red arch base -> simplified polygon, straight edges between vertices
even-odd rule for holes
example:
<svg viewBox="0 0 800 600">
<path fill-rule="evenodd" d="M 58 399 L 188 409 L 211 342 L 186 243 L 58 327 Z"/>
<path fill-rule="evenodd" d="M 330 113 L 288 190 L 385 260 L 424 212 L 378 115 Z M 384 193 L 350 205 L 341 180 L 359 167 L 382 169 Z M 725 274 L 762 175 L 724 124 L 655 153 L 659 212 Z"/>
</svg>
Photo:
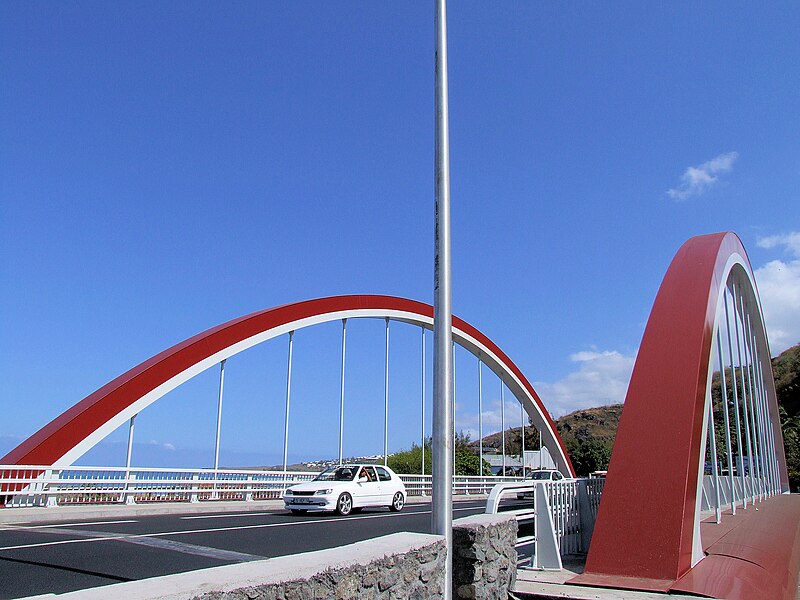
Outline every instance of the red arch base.
<svg viewBox="0 0 800 600">
<path fill-rule="evenodd" d="M 627 394 L 584 573 L 569 583 L 657 591 L 678 590 L 677 582 L 692 570 L 700 460 L 710 359 L 720 294 L 732 262 L 752 275 L 743 246 L 735 233 L 719 233 L 692 238 L 681 247 L 666 273 L 647 324 Z M 709 580 L 719 577 L 734 582 L 738 566 L 718 558 L 715 563 L 724 565 L 723 572 L 713 571 L 710 578 L 694 578 L 692 593 L 714 593 Z M 770 571 L 762 571 L 761 586 L 769 586 Z M 778 521 L 763 519 L 764 526 L 774 527 Z M 777 416 L 777 404 L 770 411 Z M 724 597 L 752 597 L 745 594 Z M 785 460 L 782 477 L 786 482 Z"/>
</svg>

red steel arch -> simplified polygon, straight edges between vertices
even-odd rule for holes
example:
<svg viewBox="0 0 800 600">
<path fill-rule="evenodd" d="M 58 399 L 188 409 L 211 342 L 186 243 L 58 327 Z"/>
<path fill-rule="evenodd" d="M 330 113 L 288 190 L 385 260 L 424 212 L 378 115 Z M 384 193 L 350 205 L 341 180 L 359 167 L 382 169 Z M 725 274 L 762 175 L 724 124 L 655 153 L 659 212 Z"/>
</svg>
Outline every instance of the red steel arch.
<svg viewBox="0 0 800 600">
<path fill-rule="evenodd" d="M 256 312 L 230 321 L 192 337 L 145 361 L 97 390 L 60 415 L 1 459 L 0 465 L 55 465 L 66 459 L 68 464 L 102 438 L 96 439 L 100 431 L 105 431 L 114 420 L 150 394 L 157 400 L 164 392 L 158 389 L 169 384 L 170 390 L 193 374 L 217 363 L 226 354 L 236 353 L 236 347 L 248 347 L 267 332 L 280 332 L 349 316 L 386 316 L 431 328 L 433 317 L 433 306 L 424 303 L 399 297 L 375 295 L 349 295 L 302 301 Z M 575 475 L 565 447 L 548 412 L 530 383 L 509 357 L 493 342 L 476 328 L 453 315 L 454 339 L 473 353 L 492 358 L 486 364 L 505 382 L 530 415 L 544 426 L 543 439 L 561 468 Z"/>
<path fill-rule="evenodd" d="M 730 280 L 741 289 L 755 319 L 754 329 L 766 349 L 766 335 L 751 267 L 740 239 L 732 232 L 693 237 L 680 248 L 664 277 L 648 321 L 627 393 L 584 573 L 572 583 L 667 591 L 702 558 L 699 536 L 699 484 L 707 401 L 714 367 L 710 363 L 722 296 Z M 788 491 L 788 481 L 768 350 L 763 365 L 771 389 L 769 408 L 775 434 L 782 490 Z M 718 580 L 732 577 L 740 567 L 726 564 Z"/>
</svg>

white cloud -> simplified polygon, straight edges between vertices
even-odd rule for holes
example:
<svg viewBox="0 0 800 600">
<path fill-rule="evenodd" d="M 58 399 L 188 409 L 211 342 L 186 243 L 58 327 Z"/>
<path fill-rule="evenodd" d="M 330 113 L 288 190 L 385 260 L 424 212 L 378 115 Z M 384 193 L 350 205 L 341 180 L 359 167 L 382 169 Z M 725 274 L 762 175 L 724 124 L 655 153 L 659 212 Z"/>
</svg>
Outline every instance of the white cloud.
<svg viewBox="0 0 800 600">
<path fill-rule="evenodd" d="M 689 166 L 682 176 L 678 186 L 667 191 L 668 195 L 675 200 L 685 200 L 691 197 L 699 195 L 718 183 L 719 179 L 718 175 L 730 171 L 738 156 L 738 152 L 729 152 L 718 156 L 698 166 Z"/>
<path fill-rule="evenodd" d="M 555 418 L 580 409 L 624 402 L 626 392 L 636 355 L 625 355 L 616 351 L 597 351 L 593 350 L 574 353 L 569 358 L 574 362 L 579 363 L 579 368 L 562 379 L 553 383 L 537 382 L 534 386 L 551 415 Z"/>
<path fill-rule="evenodd" d="M 770 249 L 782 246 L 793 258 L 787 261 L 773 260 L 755 270 L 754 274 L 759 292 L 772 354 L 775 355 L 800 342 L 800 231 L 782 235 L 775 235 L 759 239 L 757 245 L 763 248 Z"/>
<path fill-rule="evenodd" d="M 627 356 L 615 351 L 605 351 L 589 350 L 572 353 L 570 360 L 579 364 L 578 369 L 557 382 L 534 382 L 533 386 L 553 419 L 580 409 L 624 402 L 626 392 L 636 355 Z M 498 393 L 490 397 L 483 396 L 483 430 L 484 436 L 501 430 L 503 421 L 500 398 Z M 472 440 L 479 439 L 479 426 L 477 413 L 456 403 L 456 425 L 458 430 L 470 434 Z M 518 428 L 524 419 L 521 415 L 519 402 L 507 391 L 505 395 L 505 428 Z"/>
<path fill-rule="evenodd" d="M 758 239 L 757 244 L 760 248 L 771 249 L 780 246 L 784 246 L 786 251 L 793 255 L 796 258 L 800 259 L 800 232 L 792 232 L 788 234 L 774 235 Z"/>
<path fill-rule="evenodd" d="M 505 428 L 519 428 L 523 420 L 527 427 L 528 421 L 521 412 L 520 404 L 507 389 L 504 397 L 505 405 L 505 416 L 502 412 L 499 395 L 495 398 L 483 398 L 483 432 L 484 436 L 501 431 L 504 417 L 505 417 Z M 456 429 L 470 435 L 471 440 L 479 440 L 479 425 L 477 411 L 472 412 L 471 408 L 465 408 L 466 413 L 461 410 L 461 406 L 457 402 L 456 409 Z"/>
<path fill-rule="evenodd" d="M 556 382 L 534 382 L 534 387 L 553 418 L 581 409 L 624 402 L 625 396 L 635 360 L 635 354 L 628 355 L 615 351 L 600 351 L 593 349 L 574 352 L 569 359 L 577 364 L 577 369 Z M 788 260 L 772 260 L 754 271 L 761 300 L 772 353 L 776 355 L 791 346 L 800 342 L 800 231 L 758 239 L 757 246 L 767 249 L 781 248 L 792 257 Z M 484 435 L 499 431 L 502 423 L 499 397 L 484 399 L 483 426 Z M 478 439 L 478 415 L 458 405 L 457 410 L 457 428 L 470 434 L 472 439 Z M 506 427 L 520 427 L 519 403 L 507 392 L 505 411 Z"/>
<path fill-rule="evenodd" d="M 176 451 L 176 446 L 169 442 L 160 442 L 154 439 L 152 439 L 145 443 L 146 445 L 151 446 L 158 447 L 164 450 L 169 451 Z"/>
</svg>

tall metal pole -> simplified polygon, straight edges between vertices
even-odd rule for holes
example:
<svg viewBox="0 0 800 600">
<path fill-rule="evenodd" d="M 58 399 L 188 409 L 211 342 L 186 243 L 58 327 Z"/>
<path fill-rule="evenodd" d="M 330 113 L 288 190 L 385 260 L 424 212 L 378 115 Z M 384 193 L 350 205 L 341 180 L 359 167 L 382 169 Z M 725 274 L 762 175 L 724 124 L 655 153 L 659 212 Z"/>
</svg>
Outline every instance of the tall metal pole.
<svg viewBox="0 0 800 600">
<path fill-rule="evenodd" d="M 523 478 L 525 475 L 525 412 L 524 407 L 522 403 L 520 403 L 521 430 L 521 452 L 522 474 Z"/>
<path fill-rule="evenodd" d="M 129 430 L 127 446 L 125 478 L 126 482 L 125 486 L 126 492 L 129 488 L 129 483 L 127 483 L 130 479 L 130 471 L 132 452 L 132 447 L 134 435 L 134 427 L 135 419 L 137 415 L 133 415 L 130 420 L 129 425 Z M 134 497 L 125 494 L 125 500 L 126 504 L 135 502 Z"/>
<path fill-rule="evenodd" d="M 751 406 L 754 417 L 754 439 L 758 449 L 758 456 L 757 460 L 759 489 L 760 497 L 763 500 L 765 496 L 764 453 L 764 441 L 760 400 L 756 392 L 756 384 L 754 380 L 754 364 L 755 358 L 752 348 L 752 335 L 751 335 L 749 314 L 745 313 L 744 296 L 740 298 L 742 313 L 742 334 L 746 337 L 744 341 L 745 357 L 748 363 L 747 372 L 748 387 L 750 392 Z"/>
<path fill-rule="evenodd" d="M 751 472 L 754 476 L 754 499 L 756 495 L 759 501 L 763 500 L 760 481 L 761 477 L 760 464 L 760 455 L 759 438 L 757 435 L 757 416 L 752 391 L 752 384 L 750 376 L 749 366 L 744 365 L 748 360 L 747 352 L 748 348 L 746 337 L 746 327 L 744 305 L 740 303 L 736 310 L 740 311 L 740 317 L 742 325 L 742 330 L 741 341 L 743 349 L 740 358 L 740 364 L 743 389 L 745 393 L 744 396 L 750 412 L 750 418 L 753 458 L 753 462 L 751 465 Z M 735 293 L 736 288 L 734 288 L 734 302 L 738 294 Z"/>
<path fill-rule="evenodd" d="M 753 352 L 753 363 L 754 375 L 757 388 L 757 392 L 762 408 L 762 428 L 764 436 L 765 452 L 765 482 L 772 496 L 773 484 L 773 477 L 774 453 L 768 397 L 765 392 L 763 374 L 761 366 L 761 352 L 759 347 L 758 341 L 751 327 L 752 346 Z M 749 316 L 747 321 L 750 322 Z"/>
<path fill-rule="evenodd" d="M 212 499 L 217 499 L 217 494 L 216 490 L 218 475 L 219 451 L 222 414 L 223 389 L 224 381 L 224 376 L 225 360 L 222 360 L 220 364 L 219 393 L 218 391 L 218 406 L 215 441 L 214 466 L 214 479 Z"/>
<path fill-rule="evenodd" d="M 501 411 L 501 433 L 502 455 L 502 476 L 506 477 L 506 460 L 505 427 L 505 413 L 504 390 L 504 385 L 501 379 L 500 385 L 501 385 L 500 393 Z"/>
<path fill-rule="evenodd" d="M 126 467 L 126 471 L 130 469 L 132 452 L 132 447 L 134 435 L 134 422 L 137 415 L 131 417 L 129 424 L 129 430 L 127 448 Z M 128 476 L 126 472 L 126 478 Z"/>
<path fill-rule="evenodd" d="M 733 456 L 732 451 L 730 432 L 730 423 L 728 407 L 727 392 L 721 335 L 718 329 L 716 338 L 717 346 L 717 354 L 720 374 L 721 400 L 724 406 L 725 425 L 726 431 L 726 448 L 728 459 L 729 480 L 731 491 L 731 509 L 732 515 L 736 515 L 736 506 L 737 494 L 735 484 Z"/>
<path fill-rule="evenodd" d="M 446 553 L 443 599 L 452 600 L 452 463 L 454 454 L 452 432 L 452 356 L 451 349 L 452 339 L 450 204 L 449 173 L 449 132 L 446 17 L 446 0 L 435 0 L 435 32 L 436 40 L 435 63 L 435 207 L 434 310 L 434 396 L 433 429 L 432 532 L 445 537 Z"/>
<path fill-rule="evenodd" d="M 425 328 L 421 327 L 422 336 L 421 353 L 421 365 L 422 369 L 421 378 L 421 458 L 421 474 L 425 476 L 425 405 L 426 383 L 426 359 L 425 336 Z"/>
<path fill-rule="evenodd" d="M 758 388 L 758 393 L 762 400 L 762 404 L 763 418 L 767 451 L 767 469 L 766 474 L 769 485 L 770 495 L 775 494 L 775 485 L 774 472 L 775 459 L 774 442 L 770 414 L 768 396 L 764 384 L 764 377 L 762 369 L 762 354 L 757 339 L 753 335 L 753 345 L 755 354 L 754 361 L 755 376 Z"/>
<path fill-rule="evenodd" d="M 483 421 L 482 398 L 482 361 L 479 355 L 478 360 L 478 388 L 479 410 L 479 458 L 480 462 L 479 471 L 481 478 L 483 475 Z"/>
<path fill-rule="evenodd" d="M 339 439 L 339 464 L 341 465 L 343 461 L 343 438 L 344 416 L 345 382 L 345 369 L 346 347 L 346 325 L 347 319 L 342 319 L 342 333 L 341 356 L 341 374 L 340 397 L 340 416 Z"/>
<path fill-rule="evenodd" d="M 709 402 L 708 415 L 708 442 L 710 445 L 710 449 L 712 468 L 712 473 L 715 491 L 715 517 L 716 523 L 721 523 L 721 504 L 720 497 L 719 476 L 717 460 L 717 455 L 713 407 L 713 402 Z"/>
<path fill-rule="evenodd" d="M 219 458 L 220 436 L 221 428 L 222 411 L 223 391 L 224 379 L 225 359 L 220 364 L 220 376 L 219 381 L 218 404 L 216 432 L 215 443 L 214 466 L 215 472 L 218 468 Z"/>
<path fill-rule="evenodd" d="M 766 417 L 768 429 L 768 437 L 770 448 L 771 473 L 773 494 L 780 494 L 780 480 L 778 470 L 778 463 L 775 445 L 775 433 L 772 420 L 770 417 L 771 412 L 769 408 L 770 406 L 769 397 L 765 383 L 765 378 L 763 368 L 762 352 L 759 350 L 758 372 L 759 370 L 759 382 L 765 402 Z"/>
<path fill-rule="evenodd" d="M 290 402 L 291 392 L 292 351 L 293 341 L 293 335 L 294 331 L 289 331 L 289 337 L 287 367 L 286 399 L 285 404 L 285 425 L 284 436 L 283 459 L 283 464 L 284 482 L 286 478 L 287 469 L 288 447 L 289 421 Z"/>
<path fill-rule="evenodd" d="M 739 379 L 741 390 L 741 397 L 743 408 L 744 423 L 746 430 L 746 438 L 748 458 L 748 466 L 750 485 L 750 494 L 752 502 L 755 503 L 754 451 L 753 440 L 751 436 L 751 417 L 748 405 L 744 374 L 744 362 L 742 357 L 741 340 L 739 333 L 739 327 L 738 310 L 736 298 L 736 288 L 734 285 L 731 290 L 731 299 L 733 306 L 732 316 L 733 316 L 736 341 L 737 354 L 739 367 Z"/>
<path fill-rule="evenodd" d="M 452 359 L 452 376 L 453 380 L 452 399 L 452 418 L 453 440 L 453 476 L 457 475 L 456 470 L 456 457 L 455 453 L 456 433 L 456 400 L 457 390 L 456 359 L 456 346 L 454 341 L 452 347 L 453 354 Z"/>
<path fill-rule="evenodd" d="M 751 334 L 751 346 L 753 354 L 752 360 L 755 389 L 756 396 L 759 400 L 759 404 L 761 408 L 761 426 L 763 438 L 764 454 L 764 473 L 765 489 L 768 496 L 772 496 L 772 448 L 770 442 L 769 416 L 767 398 L 764 392 L 762 376 L 760 369 L 760 354 L 756 337 L 752 332 L 749 314 L 748 317 L 748 323 Z"/>
<path fill-rule="evenodd" d="M 388 316 L 385 320 L 385 395 L 384 428 L 384 465 L 388 465 L 388 412 L 389 390 L 389 319 Z"/>
<path fill-rule="evenodd" d="M 728 343 L 730 362 L 730 368 L 735 415 L 737 431 L 737 447 L 738 453 L 737 474 L 740 479 L 742 488 L 742 496 L 743 508 L 747 508 L 747 481 L 744 472 L 744 459 L 742 435 L 739 407 L 739 398 L 738 387 L 734 364 L 733 348 L 731 336 L 730 319 L 728 305 L 728 299 L 729 291 L 727 287 L 724 292 L 723 302 L 725 310 L 726 330 L 726 336 Z M 721 372 L 724 378 L 724 365 Z M 741 419 L 745 419 L 744 414 Z"/>
<path fill-rule="evenodd" d="M 541 471 L 542 467 L 542 437 L 541 430 L 537 429 L 537 431 L 539 438 L 539 452 L 538 454 L 539 458 L 538 463 L 539 461 L 539 468 Z"/>
<path fill-rule="evenodd" d="M 763 400 L 764 417 L 769 453 L 769 466 L 768 473 L 770 480 L 772 494 L 778 493 L 779 484 L 777 478 L 776 468 L 777 463 L 774 444 L 774 433 L 770 416 L 768 395 L 764 383 L 764 377 L 762 359 L 762 353 L 759 345 L 754 337 L 753 341 L 757 356 L 757 361 L 755 362 L 756 372 L 756 376 L 759 392 Z"/>
</svg>

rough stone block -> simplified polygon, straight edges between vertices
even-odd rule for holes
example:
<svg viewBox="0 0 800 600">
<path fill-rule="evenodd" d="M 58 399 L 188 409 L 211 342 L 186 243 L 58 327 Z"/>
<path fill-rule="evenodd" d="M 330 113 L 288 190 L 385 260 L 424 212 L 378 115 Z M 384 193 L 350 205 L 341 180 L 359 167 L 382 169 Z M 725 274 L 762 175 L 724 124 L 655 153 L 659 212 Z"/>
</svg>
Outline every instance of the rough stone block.
<svg viewBox="0 0 800 600">
<path fill-rule="evenodd" d="M 513 586 L 516 578 L 516 552 L 517 522 L 512 516 L 494 515 L 477 515 L 454 521 L 453 538 L 454 551 L 453 572 L 454 579 L 453 586 L 455 596 L 466 600 L 476 598 L 507 598 L 509 589 Z"/>
</svg>

